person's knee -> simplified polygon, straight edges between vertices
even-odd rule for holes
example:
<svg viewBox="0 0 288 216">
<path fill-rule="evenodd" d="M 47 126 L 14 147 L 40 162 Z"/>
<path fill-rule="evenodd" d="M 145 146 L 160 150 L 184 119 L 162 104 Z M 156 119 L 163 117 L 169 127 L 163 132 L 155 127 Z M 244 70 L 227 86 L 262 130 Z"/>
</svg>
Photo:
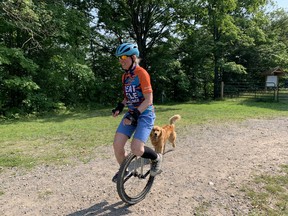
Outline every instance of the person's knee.
<svg viewBox="0 0 288 216">
<path fill-rule="evenodd" d="M 131 146 L 131 150 L 134 155 L 138 156 L 142 156 L 144 152 L 144 143 L 140 141 L 132 141 Z"/>
<path fill-rule="evenodd" d="M 144 152 L 145 151 L 140 150 L 142 149 L 136 148 L 132 148 L 131 150 L 134 155 L 138 156 L 142 156 Z"/>
</svg>

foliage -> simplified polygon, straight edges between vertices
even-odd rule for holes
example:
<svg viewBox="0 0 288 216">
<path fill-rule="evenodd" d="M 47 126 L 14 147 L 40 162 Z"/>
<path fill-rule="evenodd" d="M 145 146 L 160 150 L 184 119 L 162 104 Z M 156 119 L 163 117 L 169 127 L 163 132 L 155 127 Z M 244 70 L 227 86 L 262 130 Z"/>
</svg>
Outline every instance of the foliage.
<svg viewBox="0 0 288 216">
<path fill-rule="evenodd" d="M 148 53 L 155 45 L 164 40 L 169 36 L 169 31 L 174 20 L 175 14 L 173 11 L 173 0 L 151 0 L 147 1 L 133 0 L 125 1 L 127 0 L 107 0 L 109 1 L 95 0 L 95 6 L 98 11 L 98 22 L 97 29 L 104 32 L 105 34 L 109 34 L 115 44 L 129 41 L 136 42 L 138 46 L 142 60 L 142 65 L 147 68 L 146 59 Z"/>
<path fill-rule="evenodd" d="M 7 48 L 0 44 L 0 78 L 1 82 L 0 95 L 0 114 L 6 114 L 11 109 L 21 109 L 25 112 L 29 111 L 30 105 L 29 101 L 33 94 L 40 88 L 33 80 L 33 76 L 38 66 L 29 59 L 25 57 L 22 50 L 18 48 Z"/>
<path fill-rule="evenodd" d="M 142 60 L 140 64 L 150 72 L 155 102 L 166 102 L 218 98 L 220 93 L 219 84 L 222 81 L 235 83 L 244 81 L 257 82 L 264 79 L 261 73 L 277 66 L 288 71 L 288 23 L 287 12 L 282 9 L 266 11 L 267 0 L 238 1 L 234 0 L 167 0 L 93 0 L 79 1 L 71 0 L 31 1 L 5 0 L 0 2 L 0 115 L 39 113 L 65 106 L 70 107 L 86 104 L 96 103 L 106 105 L 115 105 L 123 96 L 121 90 L 121 78 L 122 70 L 114 57 L 115 48 L 119 43 L 128 41 L 138 44 Z M 285 76 L 281 80 L 285 81 Z"/>
<path fill-rule="evenodd" d="M 84 13 L 62 2 L 55 2 L 51 1 L 47 3 L 40 1 L 5 1 L 1 3 L 3 12 L 1 18 L 4 28 L 1 28 L 1 66 L 1 77 L 2 83 L 0 91 L 1 99 L 1 114 L 6 115 L 11 112 L 29 113 L 34 112 L 40 112 L 57 108 L 59 101 L 68 105 L 74 105 L 78 103 L 89 101 L 90 90 L 95 78 L 93 73 L 86 60 L 87 50 L 87 45 L 89 45 L 90 21 Z"/>
</svg>

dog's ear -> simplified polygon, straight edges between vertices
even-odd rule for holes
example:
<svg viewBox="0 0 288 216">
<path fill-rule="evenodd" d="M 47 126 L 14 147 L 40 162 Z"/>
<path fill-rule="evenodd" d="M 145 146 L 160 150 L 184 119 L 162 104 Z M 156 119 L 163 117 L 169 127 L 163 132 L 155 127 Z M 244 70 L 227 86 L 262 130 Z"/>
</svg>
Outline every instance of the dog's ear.
<svg viewBox="0 0 288 216">
<path fill-rule="evenodd" d="M 153 127 L 150 133 L 150 136 L 154 136 L 153 135 L 155 131 L 155 127 Z"/>
</svg>

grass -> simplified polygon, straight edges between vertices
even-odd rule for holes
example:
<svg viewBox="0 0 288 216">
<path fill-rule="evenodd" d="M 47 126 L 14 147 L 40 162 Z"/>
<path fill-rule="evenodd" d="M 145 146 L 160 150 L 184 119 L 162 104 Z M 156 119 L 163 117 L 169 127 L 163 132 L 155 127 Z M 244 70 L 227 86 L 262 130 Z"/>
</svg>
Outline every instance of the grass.
<svg viewBox="0 0 288 216">
<path fill-rule="evenodd" d="M 99 146 L 112 145 L 115 130 L 121 118 L 113 118 L 111 115 L 111 108 L 102 109 L 97 107 L 95 110 L 75 111 L 67 111 L 60 114 L 55 114 L 47 115 L 42 117 L 26 118 L 11 120 L 1 119 L 0 124 L 0 167 L 22 167 L 29 168 L 41 164 L 63 164 L 72 162 L 76 159 L 85 162 L 93 158 L 102 156 L 96 153 Z M 217 123 L 232 121 L 241 121 L 250 118 L 273 118 L 279 116 L 288 116 L 288 106 L 284 103 L 275 103 L 253 102 L 238 100 L 226 100 L 228 101 L 208 102 L 198 103 L 194 102 L 181 104 L 155 105 L 156 115 L 157 115 L 156 124 L 161 125 L 167 123 L 169 118 L 176 113 L 182 115 L 182 120 L 177 123 L 178 127 L 187 128 L 194 124 Z"/>
<path fill-rule="evenodd" d="M 278 173 L 273 175 L 265 174 L 260 175 L 262 176 L 255 176 L 253 183 L 243 189 L 250 199 L 253 207 L 251 211 L 250 215 L 266 215 L 273 216 L 284 215 L 288 215 L 288 165 L 283 165 Z"/>
<path fill-rule="evenodd" d="M 11 121 L 3 121 L 0 127 L 0 146 L 1 150 L 0 155 L 0 166 L 5 167 L 9 167 L 20 166 L 28 168 L 39 164 L 54 163 L 65 163 L 72 158 L 77 158 L 83 160 L 83 161 L 92 156 L 91 154 L 95 147 L 108 144 L 112 142 L 113 135 L 112 131 L 117 125 L 117 120 L 108 117 L 108 109 L 106 110 L 100 110 L 77 112 L 78 113 L 68 112 L 57 115 L 52 115 L 39 118 L 34 118 Z"/>
</svg>

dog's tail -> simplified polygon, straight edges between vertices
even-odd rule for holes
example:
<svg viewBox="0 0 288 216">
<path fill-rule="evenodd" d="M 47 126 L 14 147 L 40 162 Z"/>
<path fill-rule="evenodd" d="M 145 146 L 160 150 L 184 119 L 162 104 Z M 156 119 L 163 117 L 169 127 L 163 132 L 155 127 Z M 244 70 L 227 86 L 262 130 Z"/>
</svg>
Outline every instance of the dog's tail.
<svg viewBox="0 0 288 216">
<path fill-rule="evenodd" d="M 175 124 L 176 121 L 181 119 L 181 116 L 177 114 L 177 115 L 172 116 L 169 120 L 170 124 L 170 125 Z"/>
</svg>

